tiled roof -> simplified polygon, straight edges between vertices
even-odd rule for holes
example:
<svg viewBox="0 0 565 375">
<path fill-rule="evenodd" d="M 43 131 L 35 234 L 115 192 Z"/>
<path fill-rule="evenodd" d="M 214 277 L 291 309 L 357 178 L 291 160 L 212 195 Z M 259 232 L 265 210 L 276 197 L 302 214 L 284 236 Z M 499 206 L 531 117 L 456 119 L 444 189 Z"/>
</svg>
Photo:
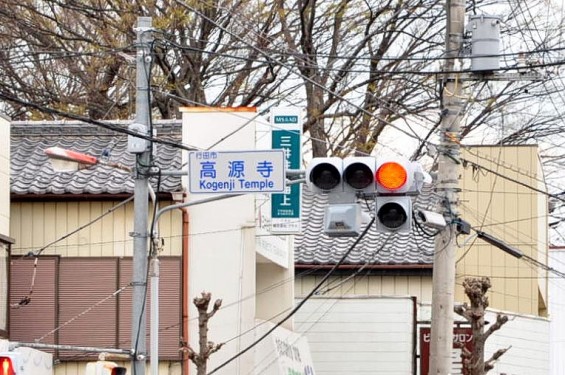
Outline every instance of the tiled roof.
<svg viewBox="0 0 565 375">
<path fill-rule="evenodd" d="M 351 252 L 344 263 L 346 265 L 396 265 L 400 266 L 429 265 L 433 264 L 434 238 L 421 232 L 414 225 L 410 233 L 396 233 L 391 235 L 387 233 L 378 233 L 374 224 L 371 228 Z M 323 224 L 324 208 L 327 204 L 327 196 L 311 193 L 305 185 L 303 191 L 302 216 L 302 234 L 295 237 L 295 265 L 332 265 L 337 263 L 355 241 L 356 237 L 343 237 L 331 238 L 323 233 Z M 431 188 L 427 188 L 418 198 L 414 205 L 415 208 L 431 209 L 434 205 L 431 192 Z M 374 217 L 374 201 L 368 201 L 369 209 L 365 203 L 361 203 L 364 211 Z M 427 229 L 428 234 L 434 230 Z"/>
<path fill-rule="evenodd" d="M 43 150 L 55 146 L 85 153 L 98 157 L 109 151 L 108 161 L 114 162 L 133 167 L 135 158 L 127 149 L 127 135 L 93 125 L 77 122 L 11 122 L 11 193 L 16 195 L 73 194 L 109 194 L 134 193 L 134 179 L 130 173 L 106 166 L 100 165 L 73 172 L 55 172 Z M 181 150 L 168 145 L 156 144 L 156 164 L 167 170 L 181 169 Z M 181 142 L 181 120 L 155 121 L 158 137 Z M 181 182 L 179 177 L 162 177 L 159 192 L 174 192 L 181 191 Z M 127 122 L 112 122 L 121 127 L 127 128 Z"/>
<path fill-rule="evenodd" d="M 13 122 L 11 128 L 11 193 L 17 195 L 36 194 L 110 194 L 133 193 L 134 182 L 130 173 L 100 165 L 79 171 L 62 173 L 54 171 L 43 150 L 49 147 L 56 146 L 86 153 L 99 157 L 106 150 L 110 150 L 109 160 L 129 166 L 134 166 L 134 156 L 127 151 L 127 135 L 115 132 L 93 125 L 76 122 Z M 413 228 L 410 234 L 387 234 L 377 233 L 374 224 L 364 238 L 357 244 L 344 263 L 348 265 L 431 265 L 433 260 L 434 239 Z M 357 238 L 331 238 L 323 233 L 323 216 L 328 197 L 311 193 L 304 185 L 302 207 L 303 227 L 302 234 L 295 237 L 295 265 L 321 265 L 336 264 Z M 179 149 L 166 145 L 156 144 L 156 163 L 164 169 L 179 170 L 181 165 L 181 153 Z M 159 138 L 181 141 L 181 123 L 177 120 L 155 122 Z M 167 176 L 162 178 L 160 192 L 181 192 L 180 177 Z M 429 191 L 420 195 L 415 205 L 433 207 L 435 203 Z M 362 206 L 367 213 L 371 214 L 371 206 L 374 202 L 369 201 L 369 208 Z M 121 126 L 128 127 L 124 121 Z"/>
</svg>

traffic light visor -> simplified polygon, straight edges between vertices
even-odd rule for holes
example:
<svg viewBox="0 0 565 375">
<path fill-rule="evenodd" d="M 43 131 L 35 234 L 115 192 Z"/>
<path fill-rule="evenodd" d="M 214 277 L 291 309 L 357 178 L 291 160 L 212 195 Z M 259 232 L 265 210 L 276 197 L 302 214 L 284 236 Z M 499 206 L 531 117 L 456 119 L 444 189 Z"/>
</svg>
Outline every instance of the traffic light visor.
<svg viewBox="0 0 565 375">
<path fill-rule="evenodd" d="M 311 182 L 318 188 L 323 190 L 328 191 L 333 189 L 339 185 L 341 181 L 341 177 L 340 172 L 335 166 L 329 163 L 320 163 L 312 168 L 311 172 L 309 177 Z"/>
<path fill-rule="evenodd" d="M 379 184 L 383 187 L 389 190 L 397 190 L 401 188 L 406 184 L 408 176 L 406 168 L 402 165 L 398 163 L 394 162 L 386 162 L 379 167 L 376 173 L 376 179 Z"/>
<path fill-rule="evenodd" d="M 13 366 L 12 359 L 8 357 L 0 357 L 0 375 L 15 375 L 14 367 Z"/>
<path fill-rule="evenodd" d="M 346 167 L 344 174 L 344 178 L 348 185 L 356 189 L 363 189 L 374 183 L 374 179 L 373 172 L 369 166 L 365 164 L 360 162 L 356 162 Z"/>
</svg>

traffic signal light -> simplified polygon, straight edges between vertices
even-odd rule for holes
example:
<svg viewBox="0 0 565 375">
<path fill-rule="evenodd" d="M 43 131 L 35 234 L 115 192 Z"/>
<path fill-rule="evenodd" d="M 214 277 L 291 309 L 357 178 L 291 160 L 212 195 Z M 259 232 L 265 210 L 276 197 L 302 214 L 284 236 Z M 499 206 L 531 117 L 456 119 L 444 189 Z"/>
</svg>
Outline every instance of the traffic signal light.
<svg viewBox="0 0 565 375">
<path fill-rule="evenodd" d="M 354 157 L 342 159 L 334 157 L 314 158 L 306 170 L 307 183 L 311 191 L 317 193 L 328 194 L 328 205 L 325 209 L 324 216 L 324 232 L 328 235 L 334 237 L 359 236 L 362 219 L 362 211 L 360 205 L 356 203 L 356 194 L 375 195 L 375 180 L 376 160 L 372 157 Z"/>
<path fill-rule="evenodd" d="M 13 358 L 10 356 L 5 355 L 7 356 L 2 355 L 4 356 L 0 356 L 0 375 L 16 375 L 15 364 L 14 366 Z"/>
<path fill-rule="evenodd" d="M 396 161 L 387 161 L 379 164 L 375 175 L 377 192 L 376 203 L 377 231 L 382 232 L 410 232 L 412 223 L 412 199 L 409 194 L 413 195 L 419 193 L 419 179 L 417 175 L 418 168 L 416 164 L 408 161 L 394 160 Z"/>
<path fill-rule="evenodd" d="M 376 223 L 378 232 L 407 232 L 411 230 L 412 216 L 412 201 L 411 196 L 419 194 L 424 180 L 424 173 L 421 166 L 417 163 L 399 159 L 377 163 L 375 157 L 350 157 L 343 159 L 337 157 L 313 158 L 306 170 L 306 182 L 312 192 L 328 195 L 328 205 L 325 209 L 324 222 L 324 232 L 330 236 L 357 236 L 360 232 L 360 228 L 362 220 L 362 211 L 360 205 L 356 203 L 356 196 L 361 195 L 376 199 Z"/>
<path fill-rule="evenodd" d="M 329 157 L 325 158 L 314 158 L 307 168 L 306 172 L 307 184 L 313 192 L 320 193 L 365 193 L 370 194 L 375 192 L 375 179 L 376 160 L 372 157 L 354 157 L 342 159 L 337 157 Z"/>
<path fill-rule="evenodd" d="M 341 172 L 342 171 L 343 163 L 342 159 L 335 157 L 330 157 L 326 158 L 314 158 L 306 170 L 306 182 L 310 189 L 312 191 L 316 193 L 326 193 L 343 191 Z"/>
<path fill-rule="evenodd" d="M 351 157 L 343 159 L 343 186 L 345 192 L 349 192 L 369 194 L 374 194 L 375 190 L 376 159 L 372 157 Z"/>
</svg>

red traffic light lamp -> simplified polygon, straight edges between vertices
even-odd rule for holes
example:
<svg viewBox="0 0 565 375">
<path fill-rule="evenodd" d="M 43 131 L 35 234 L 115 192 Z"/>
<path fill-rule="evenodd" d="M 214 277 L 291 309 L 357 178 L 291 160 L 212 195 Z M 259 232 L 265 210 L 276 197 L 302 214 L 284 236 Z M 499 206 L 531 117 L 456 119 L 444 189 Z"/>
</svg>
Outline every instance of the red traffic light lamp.
<svg viewBox="0 0 565 375">
<path fill-rule="evenodd" d="M 403 164 L 396 162 L 385 162 L 379 166 L 376 175 L 376 181 L 378 186 L 391 192 L 395 192 L 404 187 L 408 181 L 408 172 Z"/>
<path fill-rule="evenodd" d="M 11 357 L 7 356 L 0 356 L 0 375 L 16 375 L 15 367 Z"/>
</svg>

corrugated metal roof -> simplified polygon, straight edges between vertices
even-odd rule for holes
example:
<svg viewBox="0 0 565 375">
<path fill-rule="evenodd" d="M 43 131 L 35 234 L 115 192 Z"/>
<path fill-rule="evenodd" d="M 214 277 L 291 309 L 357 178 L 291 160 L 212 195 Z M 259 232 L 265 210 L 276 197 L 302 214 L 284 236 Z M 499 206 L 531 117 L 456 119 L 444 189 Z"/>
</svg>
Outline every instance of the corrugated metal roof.
<svg viewBox="0 0 565 375">
<path fill-rule="evenodd" d="M 44 152 L 46 148 L 56 146 L 93 155 L 99 157 L 105 152 L 109 152 L 108 160 L 128 166 L 134 167 L 134 155 L 127 151 L 127 135 L 108 130 L 97 126 L 78 122 L 11 122 L 11 193 L 16 195 L 71 194 L 110 194 L 133 193 L 134 187 L 134 179 L 130 173 L 106 166 L 99 165 L 83 170 L 63 173 L 54 171 Z M 156 164 L 164 169 L 181 169 L 181 154 L 179 149 L 168 145 L 156 144 Z M 181 120 L 166 120 L 154 122 L 159 138 L 181 142 Z M 162 178 L 160 192 L 174 192 L 181 191 L 181 182 L 179 177 L 166 176 Z M 127 122 L 111 122 L 121 127 L 127 128 Z"/>
<path fill-rule="evenodd" d="M 351 252 L 344 262 L 345 265 L 396 265 L 400 266 L 411 265 L 429 265 L 433 264 L 434 238 L 423 233 L 413 226 L 411 233 L 378 233 L 374 224 Z M 305 185 L 303 191 L 302 216 L 302 234 L 295 237 L 295 265 L 317 265 L 336 264 L 358 238 L 346 237 L 331 238 L 323 233 L 323 226 L 324 208 L 327 204 L 327 196 L 311 193 Z M 429 188 L 420 195 L 415 203 L 414 208 L 434 207 L 435 202 L 432 198 L 431 189 Z M 374 201 L 361 202 L 364 211 L 372 217 L 374 213 Z"/>
</svg>

